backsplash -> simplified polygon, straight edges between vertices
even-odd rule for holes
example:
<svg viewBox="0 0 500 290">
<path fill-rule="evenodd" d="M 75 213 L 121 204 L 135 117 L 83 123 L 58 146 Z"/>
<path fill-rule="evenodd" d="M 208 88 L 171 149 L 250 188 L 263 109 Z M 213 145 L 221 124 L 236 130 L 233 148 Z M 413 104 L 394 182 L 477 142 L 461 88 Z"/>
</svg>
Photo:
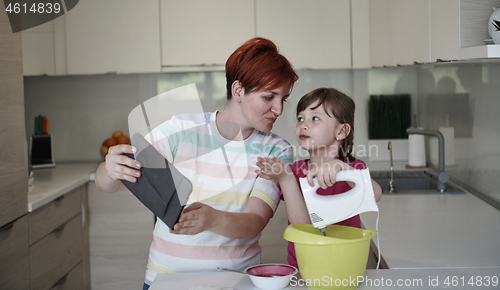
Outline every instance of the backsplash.
<svg viewBox="0 0 500 290">
<path fill-rule="evenodd" d="M 410 93 L 416 104 L 412 109 L 413 113 L 417 114 L 418 125 L 428 129 L 436 130 L 441 126 L 446 126 L 446 114 L 448 114 L 449 124 L 455 128 L 455 153 L 456 165 L 445 168 L 450 175 L 468 183 L 484 193 L 488 194 L 500 201 L 499 183 L 498 178 L 500 174 L 500 117 L 498 110 L 500 106 L 500 82 L 500 63 L 494 62 L 478 63 L 444 64 L 413 67 L 374 69 L 370 70 L 368 84 L 370 94 L 383 94 Z M 433 164 L 437 164 L 438 154 L 437 138 L 426 137 L 427 160 Z"/>
<path fill-rule="evenodd" d="M 49 77 L 45 76 L 24 78 L 25 94 L 25 108 L 27 139 L 34 131 L 34 117 L 39 114 L 46 115 L 50 120 L 50 131 L 54 140 L 54 153 L 56 162 L 87 161 L 101 161 L 99 150 L 102 142 L 116 130 L 120 130 L 128 134 L 128 115 L 136 106 L 162 92 L 192 83 L 196 84 L 204 112 L 210 112 L 223 109 L 226 102 L 225 77 L 224 72 L 193 72 L 191 73 L 142 74 Z M 299 71 L 299 80 L 285 105 L 283 114 L 276 122 L 273 131 L 296 145 L 294 132 L 295 124 L 295 107 L 301 96 L 315 88 L 322 86 L 335 87 L 352 97 L 354 73 L 350 70 L 331 70 L 327 71 Z M 302 158 L 307 152 L 300 152 L 297 158 Z"/>
<path fill-rule="evenodd" d="M 355 154 L 359 159 L 368 160 L 368 95 L 397 94 L 409 94 L 411 98 L 411 113 L 417 115 L 417 124 L 431 130 L 445 125 L 445 115 L 449 115 L 450 126 L 455 126 L 455 156 L 458 165 L 447 169 L 450 173 L 473 183 L 477 180 L 471 172 L 486 172 L 498 175 L 500 171 L 500 115 L 497 110 L 500 106 L 500 63 L 490 62 L 481 64 L 447 64 L 373 69 L 367 70 L 298 70 L 299 80 L 285 106 L 283 113 L 272 130 L 298 148 L 294 134 L 296 105 L 301 96 L 315 88 L 323 86 L 336 88 L 352 97 L 356 103 L 355 130 Z M 205 111 L 223 110 L 225 102 L 225 81 L 223 72 L 197 72 L 191 73 L 104 75 L 49 77 L 24 77 L 26 129 L 28 136 L 34 133 L 34 117 L 40 113 L 50 119 L 50 132 L 54 137 L 55 162 L 88 161 L 101 161 L 99 149 L 103 140 L 107 138 L 116 130 L 128 132 L 127 116 L 134 107 L 164 91 L 195 82 Z M 435 164 L 437 157 L 437 138 L 427 138 L 428 160 Z M 296 150 L 296 160 L 307 157 L 306 151 Z M 480 185 L 489 193 L 491 186 Z"/>
</svg>

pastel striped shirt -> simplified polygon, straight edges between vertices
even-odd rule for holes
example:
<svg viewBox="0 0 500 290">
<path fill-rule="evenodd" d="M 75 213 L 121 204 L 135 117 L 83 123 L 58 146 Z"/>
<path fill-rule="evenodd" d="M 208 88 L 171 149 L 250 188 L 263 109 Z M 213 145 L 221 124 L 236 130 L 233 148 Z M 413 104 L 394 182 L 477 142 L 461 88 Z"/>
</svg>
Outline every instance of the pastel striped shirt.
<svg viewBox="0 0 500 290">
<path fill-rule="evenodd" d="M 244 141 L 234 141 L 226 139 L 220 134 L 215 121 L 217 112 L 192 115 L 178 115 L 154 129 L 147 138 L 178 170 L 192 182 L 193 190 L 186 206 L 194 202 L 201 202 L 219 210 L 230 212 L 242 212 L 250 197 L 256 197 L 267 203 L 273 211 L 277 208 L 280 198 L 280 190 L 275 183 L 261 178 L 256 178 L 256 165 L 257 157 L 275 156 L 290 163 L 292 159 L 293 148 L 287 141 L 272 133 L 267 133 L 256 130 Z M 170 233 L 168 227 L 158 218 L 155 227 L 146 274 L 145 283 L 151 284 L 157 273 L 174 272 L 213 271 L 218 267 L 222 267 L 242 270 L 252 265 L 260 263 L 260 248 L 258 241 L 260 234 L 252 239 L 231 239 L 208 231 L 193 235 L 177 235 Z"/>
</svg>

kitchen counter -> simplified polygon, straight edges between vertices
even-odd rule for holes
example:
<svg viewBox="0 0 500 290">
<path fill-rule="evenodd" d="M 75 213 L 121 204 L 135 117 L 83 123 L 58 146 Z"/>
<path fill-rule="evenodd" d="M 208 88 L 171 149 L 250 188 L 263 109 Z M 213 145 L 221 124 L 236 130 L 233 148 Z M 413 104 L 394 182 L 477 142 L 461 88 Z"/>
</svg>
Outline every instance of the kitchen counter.
<svg viewBox="0 0 500 290">
<path fill-rule="evenodd" d="M 90 180 L 92 174 L 97 169 L 98 163 L 60 163 L 62 164 L 57 164 L 55 168 L 37 169 L 32 171 L 34 179 L 32 186 L 29 187 L 28 198 L 28 209 L 30 213 L 57 198 L 86 183 Z"/>
<path fill-rule="evenodd" d="M 359 277 L 360 282 L 357 289 L 387 289 L 388 286 L 392 289 L 441 289 L 445 288 L 458 289 L 497 289 L 500 284 L 500 267 L 484 267 L 482 268 L 445 268 L 423 269 L 400 269 L 378 270 L 366 270 L 365 276 Z M 170 273 L 158 274 L 149 290 L 177 289 L 175 290 L 214 290 L 218 289 L 259 290 L 253 284 L 248 276 L 236 273 L 226 272 L 200 272 L 196 273 Z M 303 285 L 308 281 L 293 277 L 290 284 L 286 289 L 307 290 L 307 286 Z M 335 279 L 326 277 L 326 279 L 318 280 L 316 285 L 326 285 L 318 283 L 335 283 Z M 352 277 L 352 282 L 355 287 L 357 285 L 358 277 Z M 314 283 L 313 280 L 308 283 Z"/>
<path fill-rule="evenodd" d="M 389 268 L 394 269 L 440 267 L 493 267 L 500 266 L 500 251 L 499 247 L 500 233 L 500 211 L 472 194 L 464 194 L 385 194 L 378 204 L 380 213 L 379 226 L 380 251 Z M 375 229 L 376 213 L 362 213 L 361 219 L 364 226 L 369 229 Z"/>
</svg>

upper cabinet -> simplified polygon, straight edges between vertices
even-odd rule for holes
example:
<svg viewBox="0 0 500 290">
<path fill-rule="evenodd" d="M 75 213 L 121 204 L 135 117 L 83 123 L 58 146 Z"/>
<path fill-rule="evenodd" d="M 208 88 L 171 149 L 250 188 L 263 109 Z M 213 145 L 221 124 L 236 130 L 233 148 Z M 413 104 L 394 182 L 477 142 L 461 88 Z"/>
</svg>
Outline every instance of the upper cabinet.
<svg viewBox="0 0 500 290">
<path fill-rule="evenodd" d="M 429 0 L 373 0 L 369 2 L 369 20 L 365 21 L 366 27 L 370 31 L 368 44 L 370 47 L 370 63 L 366 65 L 367 67 L 374 66 L 392 66 L 413 64 L 415 62 L 429 62 Z"/>
<path fill-rule="evenodd" d="M 500 58 L 500 45 L 485 45 L 484 40 L 488 39 L 487 22 L 493 7 L 500 7 L 500 0 L 313 0 L 142 0 L 105 0 L 88 0 L 79 2 L 77 6 L 63 16 L 43 25 L 22 32 L 23 44 L 24 75 L 60 75 L 122 73 L 151 73 L 177 71 L 223 70 L 226 60 L 233 51 L 247 40 L 256 36 L 269 38 L 279 46 L 281 52 L 289 59 L 296 69 L 368 68 L 386 66 L 412 65 L 416 63 L 489 58 Z"/>
<path fill-rule="evenodd" d="M 471 60 L 493 58 L 500 58 L 500 45 L 486 45 L 483 41 L 488 39 L 487 24 L 494 7 L 500 7 L 500 0 L 487 0 L 483 1 L 467 0 L 442 0 L 438 1 L 426 0 L 372 0 L 368 2 L 364 0 L 351 0 L 353 4 L 353 33 L 356 23 L 355 18 L 360 19 L 358 10 L 364 13 L 363 9 L 356 9 L 355 4 L 368 6 L 369 24 L 362 32 L 368 31 L 369 39 L 369 56 L 364 55 L 363 67 L 392 66 L 460 60 Z"/>
<path fill-rule="evenodd" d="M 256 0 L 256 35 L 270 39 L 278 45 L 281 51 L 290 61 L 296 69 L 317 69 L 340 68 L 351 68 L 350 0 L 316 0 L 312 1 L 294 0 Z"/>
<path fill-rule="evenodd" d="M 158 0 L 108 0 L 104 1 L 96 0 L 79 1 L 77 6 L 66 14 L 66 39 L 67 73 L 72 74 L 132 73 L 151 73 L 160 71 L 160 42 L 159 5 Z"/>
<path fill-rule="evenodd" d="M 247 40 L 255 36 L 254 0 L 213 0 L 209 1 L 203 0 L 160 0 L 161 62 L 164 71 L 169 70 L 188 69 L 193 66 L 209 66 L 224 66 L 227 59 L 232 52 Z"/>
<path fill-rule="evenodd" d="M 23 72 L 24 75 L 55 75 L 55 62 L 54 33 L 54 24 L 52 20 L 46 23 L 22 32 L 21 31 L 22 37 Z"/>
</svg>

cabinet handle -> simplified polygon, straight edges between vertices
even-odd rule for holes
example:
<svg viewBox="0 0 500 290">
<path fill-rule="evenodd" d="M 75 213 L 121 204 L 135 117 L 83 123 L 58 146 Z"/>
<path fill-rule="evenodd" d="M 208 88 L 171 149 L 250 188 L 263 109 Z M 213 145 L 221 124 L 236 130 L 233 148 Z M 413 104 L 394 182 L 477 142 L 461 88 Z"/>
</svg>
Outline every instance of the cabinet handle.
<svg viewBox="0 0 500 290">
<path fill-rule="evenodd" d="M 10 230 L 13 226 L 16 220 L 13 221 L 1 227 L 0 228 L 0 232 L 2 232 Z"/>
<path fill-rule="evenodd" d="M 58 227 L 52 231 L 53 233 L 62 231 L 64 229 L 65 225 L 64 223 L 63 225 L 62 225 Z"/>
<path fill-rule="evenodd" d="M 53 285 L 50 289 L 52 289 L 65 283 L 67 278 L 67 274 L 64 276 Z"/>
<path fill-rule="evenodd" d="M 63 195 L 59 197 L 53 200 L 56 202 L 59 202 L 66 196 Z"/>
</svg>

